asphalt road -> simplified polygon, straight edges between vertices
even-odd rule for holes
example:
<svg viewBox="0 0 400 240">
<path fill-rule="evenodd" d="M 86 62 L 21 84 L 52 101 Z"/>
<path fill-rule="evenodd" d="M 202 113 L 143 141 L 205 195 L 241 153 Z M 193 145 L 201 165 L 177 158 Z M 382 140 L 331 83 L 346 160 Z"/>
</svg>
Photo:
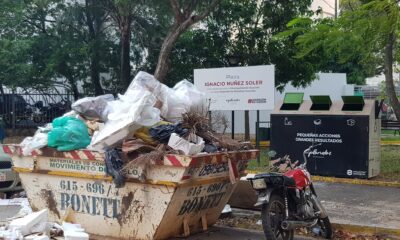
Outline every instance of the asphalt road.
<svg viewBox="0 0 400 240">
<path fill-rule="evenodd" d="M 336 223 L 357 225 L 396 229 L 400 229 L 400 199 L 400 188 L 348 184 L 337 183 L 313 182 L 317 193 L 327 211 L 332 223 Z"/>
<path fill-rule="evenodd" d="M 223 239 L 236 240 L 264 240 L 265 238 L 263 232 L 255 231 L 240 229 L 224 227 L 212 227 L 208 232 L 196 234 L 190 237 L 186 238 L 175 238 L 170 240 L 180 240 L 184 239 L 189 240 L 219 240 Z M 294 240 L 312 240 L 316 238 L 295 236 Z"/>
</svg>

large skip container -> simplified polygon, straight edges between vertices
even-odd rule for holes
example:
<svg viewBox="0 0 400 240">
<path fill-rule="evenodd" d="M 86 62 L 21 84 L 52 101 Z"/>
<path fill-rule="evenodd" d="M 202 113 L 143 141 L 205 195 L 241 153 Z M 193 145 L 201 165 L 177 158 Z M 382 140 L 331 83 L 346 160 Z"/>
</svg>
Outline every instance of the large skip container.
<svg viewBox="0 0 400 240">
<path fill-rule="evenodd" d="M 222 210 L 229 199 L 236 185 L 231 183 L 229 176 L 229 164 L 237 177 L 245 171 L 248 160 L 257 158 L 258 150 L 254 150 L 200 155 L 194 156 L 172 155 L 165 155 L 163 160 L 140 167 L 129 169 L 124 188 L 115 188 L 110 177 L 105 174 L 104 155 L 99 153 L 86 150 L 59 152 L 53 149 L 47 148 L 32 152 L 30 156 L 22 156 L 21 149 L 18 145 L 3 145 L 4 151 L 12 157 L 14 169 L 19 175 L 33 210 L 48 208 L 50 221 L 60 221 L 64 219 L 81 224 L 88 233 L 99 236 L 103 236 L 107 239 L 115 238 L 120 239 L 164 239 L 174 236 L 184 236 L 204 230 L 216 222 Z M 144 173 L 146 180 L 139 181 Z"/>
</svg>

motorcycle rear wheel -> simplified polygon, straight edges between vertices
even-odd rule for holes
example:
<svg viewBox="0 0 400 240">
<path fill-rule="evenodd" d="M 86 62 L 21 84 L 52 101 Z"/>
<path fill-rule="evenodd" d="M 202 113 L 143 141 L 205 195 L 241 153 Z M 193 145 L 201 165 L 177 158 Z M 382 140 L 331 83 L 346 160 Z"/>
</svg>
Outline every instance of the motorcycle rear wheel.
<svg viewBox="0 0 400 240">
<path fill-rule="evenodd" d="M 270 198 L 270 201 L 266 204 L 263 205 L 262 210 L 262 224 L 265 236 L 267 240 L 292 240 L 294 235 L 294 230 L 282 230 L 281 225 L 282 221 L 285 220 L 285 206 L 283 198 L 277 194 L 273 194 Z"/>
</svg>

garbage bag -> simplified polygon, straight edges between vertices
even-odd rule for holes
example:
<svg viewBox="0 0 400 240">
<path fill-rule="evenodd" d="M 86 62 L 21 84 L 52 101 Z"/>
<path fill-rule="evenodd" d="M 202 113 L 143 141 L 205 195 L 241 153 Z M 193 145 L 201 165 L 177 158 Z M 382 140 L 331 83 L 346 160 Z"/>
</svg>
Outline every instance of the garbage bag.
<svg viewBox="0 0 400 240">
<path fill-rule="evenodd" d="M 37 131 L 35 133 L 33 137 L 26 137 L 20 144 L 20 145 L 22 149 L 22 153 L 25 157 L 26 156 L 30 155 L 32 151 L 47 146 L 48 142 L 48 133 L 52 128 L 51 124 L 46 124 L 46 126 L 44 127 L 39 127 Z"/>
<path fill-rule="evenodd" d="M 177 124 L 161 125 L 150 128 L 149 132 L 152 138 L 160 142 L 160 143 L 164 143 L 167 144 L 169 140 L 172 133 L 175 133 L 180 136 L 183 136 L 187 134 L 189 130 L 185 128 L 182 127 L 182 123 L 175 123 Z"/>
<path fill-rule="evenodd" d="M 161 83 L 152 75 L 142 71 L 140 71 L 135 77 L 126 91 L 125 95 L 130 95 L 139 88 L 140 89 L 144 88 L 148 91 L 150 91 L 157 101 L 161 116 L 168 121 L 176 122 L 179 121 L 183 113 L 187 112 L 187 105 L 179 97 L 174 90 Z"/>
<path fill-rule="evenodd" d="M 181 80 L 183 81 L 178 82 L 173 88 L 177 97 L 185 104 L 185 111 L 189 111 L 192 106 L 196 106 L 205 103 L 205 95 L 204 93 L 199 91 L 192 83 L 186 80 Z"/>
<path fill-rule="evenodd" d="M 67 151 L 85 148 L 88 146 L 91 140 L 88 132 L 88 128 L 82 120 L 76 118 L 70 117 L 60 117 L 53 120 L 52 125 L 53 129 L 48 133 L 48 146 L 51 147 L 57 148 L 58 151 Z"/>
<path fill-rule="evenodd" d="M 150 131 L 151 127 L 146 127 L 142 127 L 136 131 L 134 135 L 134 137 L 135 137 L 142 140 L 146 143 L 153 145 L 157 145 L 159 143 L 154 139 L 153 139 L 150 133 Z M 164 121 L 161 121 L 156 124 L 152 126 L 153 127 L 159 126 L 162 125 L 171 125 L 172 123 Z"/>
<path fill-rule="evenodd" d="M 95 119 L 99 119 L 103 121 L 103 122 L 107 121 L 107 116 L 109 112 L 109 109 L 108 102 L 113 101 L 114 99 L 113 95 L 109 94 L 105 94 L 107 95 L 103 95 L 95 97 L 86 97 L 78 100 L 71 105 L 71 108 L 82 115 L 86 118 L 91 120 Z"/>
<path fill-rule="evenodd" d="M 152 93 L 146 90 L 145 88 L 139 86 L 122 95 L 119 95 L 119 99 L 108 103 L 109 104 L 111 111 L 108 115 L 108 120 L 102 129 L 93 135 L 92 141 L 89 148 L 99 151 L 110 149 L 122 142 L 126 138 L 133 135 L 135 132 L 143 126 L 151 126 L 160 121 L 160 110 L 154 107 L 156 100 Z"/>
<path fill-rule="evenodd" d="M 125 181 L 125 177 L 121 174 L 120 170 L 122 169 L 124 163 L 122 159 L 121 159 L 117 150 L 113 149 L 105 152 L 105 157 L 106 173 L 112 176 L 113 180 L 114 183 L 116 188 L 120 188 L 124 186 Z"/>
</svg>

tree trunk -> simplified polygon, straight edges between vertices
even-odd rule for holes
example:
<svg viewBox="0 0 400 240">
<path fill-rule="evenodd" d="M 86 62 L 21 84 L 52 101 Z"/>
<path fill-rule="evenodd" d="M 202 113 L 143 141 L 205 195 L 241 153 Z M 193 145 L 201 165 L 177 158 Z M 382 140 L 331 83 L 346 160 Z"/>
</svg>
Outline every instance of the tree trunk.
<svg viewBox="0 0 400 240">
<path fill-rule="evenodd" d="M 120 24 L 121 38 L 120 36 L 121 51 L 121 80 L 124 85 L 125 89 L 129 86 L 131 77 L 130 74 L 131 71 L 130 66 L 130 52 L 131 30 L 131 21 L 130 16 L 123 16 Z"/>
<path fill-rule="evenodd" d="M 104 91 L 101 85 L 100 80 L 99 64 L 98 59 L 99 59 L 98 54 L 94 53 L 91 57 L 91 77 L 92 83 L 94 87 L 94 91 L 96 96 L 105 94 L 104 93 Z M 93 51 L 97 52 L 96 50 Z"/>
<path fill-rule="evenodd" d="M 164 41 L 162 45 L 161 50 L 159 55 L 156 69 L 154 74 L 155 78 L 162 82 L 164 81 L 166 76 L 168 73 L 170 66 L 170 59 L 169 59 L 172 49 L 174 45 L 178 39 L 181 33 L 178 27 L 176 25 L 167 36 Z"/>
<path fill-rule="evenodd" d="M 396 38 L 394 32 L 389 35 L 388 41 L 385 47 L 385 57 L 384 61 L 385 67 L 385 77 L 386 89 L 386 93 L 389 98 L 390 105 L 391 105 L 398 121 L 400 120 L 400 104 L 398 99 L 396 95 L 395 87 L 393 79 L 393 54 L 394 46 Z"/>
<path fill-rule="evenodd" d="M 80 95 L 76 84 L 73 78 L 68 77 L 67 79 L 69 83 L 70 84 L 74 99 L 76 102 L 80 97 Z"/>
<path fill-rule="evenodd" d="M 247 110 L 245 110 L 245 117 L 244 115 L 245 119 L 244 118 L 245 126 L 245 141 L 250 141 L 250 133 L 249 118 L 249 111 Z"/>
<path fill-rule="evenodd" d="M 87 0 L 86 3 L 86 19 L 89 32 L 90 51 L 90 74 L 91 80 L 94 90 L 95 96 L 104 94 L 104 92 L 100 82 L 100 72 L 99 68 L 100 64 L 99 48 L 98 39 L 98 34 L 100 27 L 101 23 L 99 20 L 100 16 L 93 7 L 94 3 L 93 1 Z"/>
</svg>

